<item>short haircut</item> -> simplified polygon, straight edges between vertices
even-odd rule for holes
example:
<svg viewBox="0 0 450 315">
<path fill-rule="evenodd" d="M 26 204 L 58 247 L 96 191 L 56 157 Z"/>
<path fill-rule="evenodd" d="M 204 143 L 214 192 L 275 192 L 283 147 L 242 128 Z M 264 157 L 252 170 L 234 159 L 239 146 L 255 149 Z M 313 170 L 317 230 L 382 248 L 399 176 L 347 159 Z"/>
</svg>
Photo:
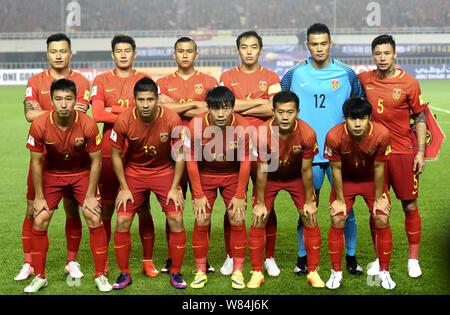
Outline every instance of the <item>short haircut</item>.
<svg viewBox="0 0 450 315">
<path fill-rule="evenodd" d="M 225 105 L 230 105 L 228 106 L 234 107 L 235 103 L 235 97 L 232 91 L 228 88 L 224 86 L 216 86 L 207 92 L 206 98 L 207 106 L 210 109 L 219 109 Z"/>
<path fill-rule="evenodd" d="M 158 87 L 156 83 L 151 79 L 147 77 L 145 77 L 136 82 L 136 83 L 134 87 L 134 97 L 136 97 L 139 92 L 153 92 L 157 97 L 158 95 Z"/>
<path fill-rule="evenodd" d="M 237 36 L 236 43 L 238 50 L 240 46 L 240 42 L 242 38 L 254 37 L 257 38 L 260 48 L 264 47 L 263 46 L 263 42 L 261 37 L 256 31 L 252 30 L 241 33 L 238 37 Z"/>
<path fill-rule="evenodd" d="M 273 100 L 273 109 L 275 110 L 277 104 L 281 104 L 286 103 L 293 102 L 297 105 L 296 106 L 297 111 L 299 111 L 299 99 L 297 95 L 294 92 L 290 91 L 281 91 L 274 95 Z"/>
<path fill-rule="evenodd" d="M 68 91 L 73 93 L 76 99 L 77 94 L 77 90 L 74 81 L 67 79 L 64 78 L 53 81 L 50 88 L 51 98 L 53 99 L 54 92 L 58 90 L 59 91 Z"/>
<path fill-rule="evenodd" d="M 307 32 L 307 41 L 309 37 L 309 35 L 314 34 L 314 35 L 325 34 L 325 33 L 328 34 L 329 39 L 331 40 L 331 37 L 329 29 L 325 24 L 319 23 L 315 23 L 308 27 Z"/>
<path fill-rule="evenodd" d="M 176 51 L 178 43 L 183 43 L 192 42 L 194 45 L 195 51 L 197 51 L 197 45 L 196 43 L 192 38 L 184 36 L 185 37 L 181 37 L 178 39 L 177 40 L 174 45 L 174 50 Z"/>
<path fill-rule="evenodd" d="M 111 42 L 112 53 L 113 51 L 114 53 L 115 47 L 116 45 L 120 43 L 127 43 L 131 45 L 134 52 L 135 50 L 136 52 L 136 44 L 134 39 L 130 36 L 123 34 L 118 34 L 114 36 Z"/>
<path fill-rule="evenodd" d="M 47 46 L 47 50 L 48 48 L 50 43 L 53 42 L 66 41 L 68 44 L 70 50 L 71 48 L 71 41 L 69 37 L 66 34 L 62 33 L 55 33 L 48 37 L 46 41 Z"/>
<path fill-rule="evenodd" d="M 371 45 L 372 51 L 373 52 L 376 46 L 385 44 L 389 44 L 392 46 L 394 53 L 396 49 L 396 46 L 395 41 L 392 36 L 392 35 L 383 34 L 378 36 L 373 40 Z"/>
<path fill-rule="evenodd" d="M 370 118 L 372 111 L 372 106 L 365 97 L 351 97 L 345 101 L 342 108 L 345 119 L 346 118 L 356 119 L 366 117 L 364 116 L 369 116 Z"/>
</svg>

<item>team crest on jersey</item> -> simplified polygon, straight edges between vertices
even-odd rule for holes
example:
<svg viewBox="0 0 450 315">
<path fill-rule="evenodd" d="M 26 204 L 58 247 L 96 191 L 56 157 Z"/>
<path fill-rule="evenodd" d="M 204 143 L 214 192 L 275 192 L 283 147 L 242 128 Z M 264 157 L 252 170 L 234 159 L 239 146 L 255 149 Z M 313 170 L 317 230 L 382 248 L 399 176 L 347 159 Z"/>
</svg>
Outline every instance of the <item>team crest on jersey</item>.
<svg viewBox="0 0 450 315">
<path fill-rule="evenodd" d="M 299 154 L 302 150 L 302 146 L 300 145 L 294 145 L 293 148 L 293 153 L 295 154 Z"/>
<path fill-rule="evenodd" d="M 203 87 L 202 83 L 198 83 L 200 84 L 195 84 L 194 87 L 195 93 L 198 95 L 202 94 L 204 90 Z"/>
<path fill-rule="evenodd" d="M 259 87 L 260 91 L 265 92 L 267 89 L 267 81 L 259 81 Z"/>
<path fill-rule="evenodd" d="M 75 138 L 75 147 L 79 148 L 83 146 L 85 142 L 84 138 L 82 137 L 78 137 L 80 138 Z"/>
<path fill-rule="evenodd" d="M 339 88 L 339 80 L 335 79 L 333 80 L 332 80 L 331 84 L 332 88 L 336 90 L 337 89 Z"/>
<path fill-rule="evenodd" d="M 164 132 L 160 133 L 160 141 L 163 142 L 163 143 L 168 141 L 168 134 L 167 132 Z"/>
<path fill-rule="evenodd" d="M 399 88 L 395 88 L 393 89 L 392 98 L 395 100 L 399 100 L 401 96 L 401 89 Z"/>
</svg>

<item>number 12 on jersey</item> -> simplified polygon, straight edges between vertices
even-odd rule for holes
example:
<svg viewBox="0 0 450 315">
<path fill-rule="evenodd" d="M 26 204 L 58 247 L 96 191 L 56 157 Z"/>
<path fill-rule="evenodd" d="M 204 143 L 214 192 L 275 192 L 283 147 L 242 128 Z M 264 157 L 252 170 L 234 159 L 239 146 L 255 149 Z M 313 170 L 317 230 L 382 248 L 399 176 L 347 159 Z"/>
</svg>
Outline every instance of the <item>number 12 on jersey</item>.
<svg viewBox="0 0 450 315">
<path fill-rule="evenodd" d="M 315 104 L 315 108 L 326 108 L 324 104 L 325 99 L 325 95 L 323 94 L 314 94 Z"/>
</svg>

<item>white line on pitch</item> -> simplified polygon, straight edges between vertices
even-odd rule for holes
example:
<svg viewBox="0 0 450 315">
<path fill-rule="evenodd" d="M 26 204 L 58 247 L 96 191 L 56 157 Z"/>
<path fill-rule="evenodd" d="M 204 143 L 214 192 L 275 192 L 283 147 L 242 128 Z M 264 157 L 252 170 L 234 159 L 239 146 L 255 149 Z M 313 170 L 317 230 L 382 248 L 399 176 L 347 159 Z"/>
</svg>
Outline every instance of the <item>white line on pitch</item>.
<svg viewBox="0 0 450 315">
<path fill-rule="evenodd" d="M 450 114 L 450 110 L 440 108 L 432 106 L 430 106 L 431 109 L 442 112 L 449 114 Z"/>
</svg>

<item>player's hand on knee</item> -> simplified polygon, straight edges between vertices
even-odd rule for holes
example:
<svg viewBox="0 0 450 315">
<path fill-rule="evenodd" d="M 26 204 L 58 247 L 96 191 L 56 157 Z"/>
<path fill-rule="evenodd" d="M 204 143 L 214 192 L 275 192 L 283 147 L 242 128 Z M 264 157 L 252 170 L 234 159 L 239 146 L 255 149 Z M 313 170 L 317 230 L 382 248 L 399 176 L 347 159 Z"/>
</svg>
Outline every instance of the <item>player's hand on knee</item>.
<svg viewBox="0 0 450 315">
<path fill-rule="evenodd" d="M 134 203 L 134 199 L 130 190 L 126 189 L 127 190 L 120 190 L 117 196 L 115 204 L 116 209 L 119 209 L 123 204 L 124 212 L 126 212 L 126 206 L 128 201 L 130 201 L 133 205 Z"/>
<path fill-rule="evenodd" d="M 195 219 L 199 222 L 204 222 L 202 221 L 206 220 L 206 208 L 207 208 L 211 209 L 210 205 L 206 197 L 206 196 L 203 197 L 198 199 L 194 199 L 193 203 L 193 207 Z"/>
<path fill-rule="evenodd" d="M 308 202 L 304 204 L 303 210 L 304 216 L 313 226 L 317 224 L 317 217 L 316 215 L 317 211 L 317 207 L 315 202 Z"/>
<path fill-rule="evenodd" d="M 246 204 L 245 199 L 241 199 L 239 198 L 233 197 L 230 202 L 230 203 L 227 208 L 231 213 L 231 218 L 238 222 L 243 220 L 245 217 Z"/>
<path fill-rule="evenodd" d="M 184 203 L 183 195 L 178 188 L 172 188 L 169 192 L 166 199 L 166 205 L 168 205 L 170 201 L 173 201 L 175 205 L 175 210 L 178 211 L 178 210 L 178 206 L 180 208 L 179 210 L 182 211 L 183 211 Z"/>
<path fill-rule="evenodd" d="M 101 217 L 101 206 L 98 202 L 97 198 L 94 196 L 92 197 L 86 197 L 85 199 L 82 207 L 83 211 L 86 211 L 94 215 L 94 216 Z"/>
<path fill-rule="evenodd" d="M 46 198 L 37 198 L 37 196 L 34 200 L 33 205 L 33 217 L 35 218 L 43 211 L 50 211 L 47 203 L 45 199 Z"/>
<path fill-rule="evenodd" d="M 329 207 L 330 215 L 330 216 L 334 216 L 340 214 L 341 212 L 345 216 L 347 215 L 347 211 L 346 206 L 344 201 L 343 201 L 336 200 L 332 202 Z"/>
<path fill-rule="evenodd" d="M 256 204 L 253 209 L 253 219 L 252 226 L 255 227 L 262 227 L 267 219 L 268 215 L 268 212 L 266 206 L 263 204 Z"/>
<path fill-rule="evenodd" d="M 377 215 L 376 210 L 380 211 L 387 216 L 390 216 L 391 209 L 391 205 L 387 199 L 383 197 L 379 198 L 377 198 L 374 203 L 372 211 L 373 211 L 373 215 L 375 216 Z"/>
</svg>

